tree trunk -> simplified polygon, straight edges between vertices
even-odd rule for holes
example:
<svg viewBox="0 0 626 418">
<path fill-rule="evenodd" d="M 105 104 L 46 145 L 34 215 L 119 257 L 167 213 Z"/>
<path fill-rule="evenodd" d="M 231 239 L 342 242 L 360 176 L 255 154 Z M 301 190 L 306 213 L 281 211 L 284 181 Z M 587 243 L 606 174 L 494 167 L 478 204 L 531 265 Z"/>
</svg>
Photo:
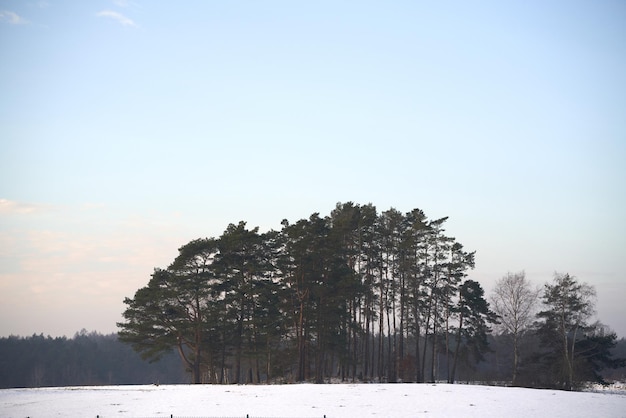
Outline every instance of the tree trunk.
<svg viewBox="0 0 626 418">
<path fill-rule="evenodd" d="M 390 374 L 392 373 L 393 365 L 393 363 L 391 359 L 392 355 L 392 350 L 391 352 L 392 344 L 392 336 L 390 318 L 389 312 L 387 312 L 387 327 L 388 331 L 387 340 L 387 381 L 390 382 L 391 380 Z"/>
<path fill-rule="evenodd" d="M 399 340 L 397 360 L 396 361 L 398 366 L 397 369 L 398 370 L 397 375 L 401 380 L 405 380 L 404 370 L 402 370 L 402 366 L 404 358 L 404 332 L 405 300 L 405 286 L 404 275 L 405 274 L 401 273 L 400 280 L 400 307 L 399 330 Z"/>
<path fill-rule="evenodd" d="M 420 351 L 420 330 L 419 323 L 417 319 L 417 313 L 415 314 L 416 320 L 415 329 L 416 327 L 415 336 L 415 353 L 416 369 L 415 374 L 416 382 L 420 383 L 423 382 L 421 370 Z"/>
<path fill-rule="evenodd" d="M 366 296 L 365 309 L 365 332 L 363 338 L 363 368 L 363 375 L 364 379 L 369 379 L 370 367 L 370 321 L 370 296 Z"/>
<path fill-rule="evenodd" d="M 272 376 L 271 373 L 271 352 L 270 337 L 269 332 L 267 336 L 266 351 L 266 381 L 267 383 L 271 383 Z"/>
<path fill-rule="evenodd" d="M 238 320 L 237 329 L 237 333 L 235 341 L 236 345 L 235 350 L 235 369 L 234 384 L 240 384 L 241 372 L 242 346 L 243 326 L 243 312 Z"/>
<path fill-rule="evenodd" d="M 434 318 L 433 323 L 432 345 L 432 349 L 431 358 L 432 358 L 430 374 L 430 380 L 432 383 L 436 382 L 436 360 L 437 342 L 438 338 L 437 337 L 436 318 Z"/>
<path fill-rule="evenodd" d="M 517 381 L 517 372 L 519 359 L 518 344 L 518 334 L 517 330 L 516 330 L 513 335 L 513 340 L 514 338 L 513 345 L 513 364 L 512 381 L 512 385 L 516 387 Z"/>
<path fill-rule="evenodd" d="M 384 278 L 383 273 L 381 267 L 379 280 L 380 280 L 379 310 L 378 331 L 378 360 L 377 365 L 378 373 L 378 379 L 379 383 L 381 383 L 383 372 L 383 360 L 384 342 L 383 338 L 384 334 L 384 319 L 385 311 L 384 307 L 385 305 L 386 293 L 384 287 Z"/>
<path fill-rule="evenodd" d="M 462 312 L 459 319 L 459 327 L 457 332 L 455 352 L 454 353 L 453 367 L 452 367 L 450 383 L 454 383 L 455 382 L 457 362 L 458 360 L 458 355 L 460 350 L 461 340 L 461 336 L 463 324 L 463 320 L 464 318 Z"/>
<path fill-rule="evenodd" d="M 192 362 L 185 353 L 183 347 L 183 342 L 182 337 L 178 337 L 177 349 L 180 357 L 184 364 L 186 364 L 190 371 L 192 375 L 192 381 L 195 385 L 201 383 L 200 376 L 200 358 L 197 347 L 194 347 L 194 353 L 195 357 Z"/>
<path fill-rule="evenodd" d="M 298 370 L 297 374 L 296 381 L 300 382 L 305 380 L 305 356 L 306 354 L 305 349 L 304 324 L 304 305 L 302 302 L 300 305 L 300 313 L 298 321 L 297 334 L 298 358 Z"/>
<path fill-rule="evenodd" d="M 428 340 L 430 321 L 431 317 L 432 303 L 432 295 L 429 301 L 429 308 L 428 306 L 426 321 L 424 330 L 425 334 L 424 346 L 422 354 L 422 373 L 420 381 L 425 383 L 426 367 L 426 356 L 428 344 Z"/>
<path fill-rule="evenodd" d="M 566 367 L 567 379 L 565 383 L 565 390 L 572 390 L 573 370 L 573 366 L 570 360 L 568 342 L 565 318 L 565 313 L 563 308 L 561 314 L 561 334 L 563 346 L 563 357 Z"/>
<path fill-rule="evenodd" d="M 396 302 L 395 291 L 392 300 L 392 311 L 391 309 L 393 320 L 393 350 L 391 351 L 390 360 L 391 382 L 396 383 L 398 378 L 398 366 L 397 355 L 398 351 L 397 346 L 397 340 L 396 309 Z"/>
</svg>

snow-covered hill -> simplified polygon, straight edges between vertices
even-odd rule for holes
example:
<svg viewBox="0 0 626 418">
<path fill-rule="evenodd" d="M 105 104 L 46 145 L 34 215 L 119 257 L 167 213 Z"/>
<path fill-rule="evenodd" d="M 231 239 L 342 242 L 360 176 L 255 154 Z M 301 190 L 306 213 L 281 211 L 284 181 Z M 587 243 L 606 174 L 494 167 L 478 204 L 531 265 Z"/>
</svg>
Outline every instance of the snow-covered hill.
<svg viewBox="0 0 626 418">
<path fill-rule="evenodd" d="M 431 384 L 334 384 L 330 385 L 295 384 L 291 385 L 226 386 L 204 385 L 118 386 L 17 389 L 0 390 L 0 417 L 101 417 L 201 417 L 339 417 L 524 417 L 626 417 L 626 393 L 575 392 L 465 385 Z"/>
</svg>

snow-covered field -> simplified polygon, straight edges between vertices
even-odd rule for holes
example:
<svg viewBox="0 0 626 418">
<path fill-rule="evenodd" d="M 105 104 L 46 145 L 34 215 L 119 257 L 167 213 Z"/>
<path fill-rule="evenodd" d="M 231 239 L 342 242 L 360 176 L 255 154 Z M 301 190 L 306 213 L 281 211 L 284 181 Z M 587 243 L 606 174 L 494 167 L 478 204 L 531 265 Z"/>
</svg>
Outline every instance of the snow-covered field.
<svg viewBox="0 0 626 418">
<path fill-rule="evenodd" d="M 464 385 L 432 384 L 293 384 L 289 385 L 257 385 L 242 386 L 193 385 L 69 387 L 63 388 L 16 389 L 0 389 L 0 417 L 82 417 L 176 417 L 299 417 L 478 417 L 482 418 L 491 417 L 626 417 L 626 392 L 565 392 L 561 391 Z"/>
</svg>

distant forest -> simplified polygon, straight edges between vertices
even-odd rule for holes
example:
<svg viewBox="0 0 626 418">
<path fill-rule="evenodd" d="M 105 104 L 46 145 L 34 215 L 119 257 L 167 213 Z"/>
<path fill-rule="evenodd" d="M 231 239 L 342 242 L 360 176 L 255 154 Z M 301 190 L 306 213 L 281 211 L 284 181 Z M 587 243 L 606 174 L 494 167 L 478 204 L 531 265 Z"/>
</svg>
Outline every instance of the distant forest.
<svg viewBox="0 0 626 418">
<path fill-rule="evenodd" d="M 23 387 L 136 384 L 171 383 L 189 383 L 189 375 L 181 365 L 178 355 L 174 353 L 164 355 L 158 363 L 151 363 L 144 360 L 128 345 L 120 342 L 116 334 L 102 335 L 95 332 L 88 333 L 83 330 L 72 338 L 35 335 L 28 337 L 13 336 L 0 338 L 0 388 Z"/>
</svg>

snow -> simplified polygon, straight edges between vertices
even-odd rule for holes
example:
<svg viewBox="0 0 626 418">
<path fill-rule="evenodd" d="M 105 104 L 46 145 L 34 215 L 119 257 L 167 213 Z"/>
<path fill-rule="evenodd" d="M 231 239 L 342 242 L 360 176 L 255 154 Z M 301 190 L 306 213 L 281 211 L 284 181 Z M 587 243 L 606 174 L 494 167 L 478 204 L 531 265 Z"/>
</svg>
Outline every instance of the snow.
<svg viewBox="0 0 626 418">
<path fill-rule="evenodd" d="M 578 392 L 466 385 L 432 384 L 294 384 L 290 385 L 211 385 L 109 386 L 21 389 L 0 389 L 0 417 L 102 417 L 223 417 L 362 417 L 556 417 L 626 417 L 626 391 L 596 392 Z"/>
</svg>

